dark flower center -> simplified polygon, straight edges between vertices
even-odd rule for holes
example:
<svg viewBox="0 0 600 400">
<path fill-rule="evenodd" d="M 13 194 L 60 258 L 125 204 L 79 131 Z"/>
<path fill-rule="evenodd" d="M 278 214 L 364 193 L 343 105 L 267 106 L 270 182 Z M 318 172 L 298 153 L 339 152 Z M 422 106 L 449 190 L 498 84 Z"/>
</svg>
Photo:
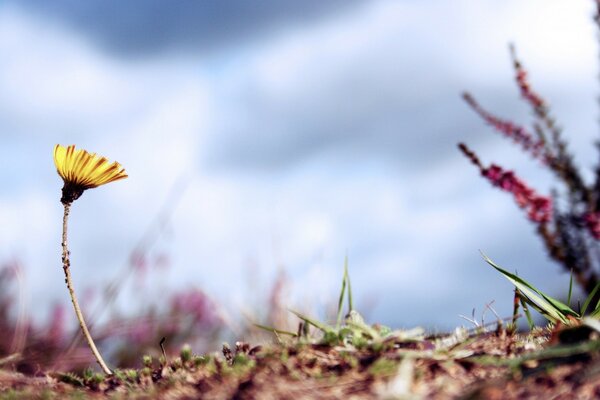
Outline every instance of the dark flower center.
<svg viewBox="0 0 600 400">
<path fill-rule="evenodd" d="M 82 194 L 86 188 L 81 185 L 68 182 L 65 182 L 64 187 L 63 185 L 62 192 L 61 203 L 65 205 L 70 204 L 74 201 L 78 199 Z"/>
</svg>

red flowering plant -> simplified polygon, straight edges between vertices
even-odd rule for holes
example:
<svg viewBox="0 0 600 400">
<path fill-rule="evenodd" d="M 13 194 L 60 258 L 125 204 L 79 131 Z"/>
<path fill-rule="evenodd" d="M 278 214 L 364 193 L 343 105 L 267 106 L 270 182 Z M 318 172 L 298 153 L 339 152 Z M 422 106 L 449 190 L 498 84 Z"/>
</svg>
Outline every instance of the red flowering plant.
<svg viewBox="0 0 600 400">
<path fill-rule="evenodd" d="M 551 258 L 562 266 L 564 270 L 571 273 L 574 280 L 586 293 L 591 294 L 600 282 L 600 162 L 596 168 L 594 181 L 589 183 L 583 179 L 563 138 L 562 131 L 551 114 L 548 103 L 533 89 L 529 81 L 527 72 L 516 55 L 515 49 L 511 45 L 510 52 L 515 73 L 515 80 L 523 100 L 530 108 L 534 118 L 531 130 L 513 122 L 499 117 L 483 108 L 471 94 L 465 93 L 462 97 L 474 111 L 497 132 L 510 139 L 557 178 L 561 185 L 552 194 L 544 195 L 539 194 L 511 171 L 497 165 L 484 166 L 475 152 L 462 143 L 458 145 L 463 154 L 478 168 L 481 174 L 493 185 L 511 194 L 520 208 L 526 212 L 529 220 L 533 222 Z M 596 0 L 596 13 L 594 17 L 596 24 L 600 29 L 600 0 Z"/>
</svg>

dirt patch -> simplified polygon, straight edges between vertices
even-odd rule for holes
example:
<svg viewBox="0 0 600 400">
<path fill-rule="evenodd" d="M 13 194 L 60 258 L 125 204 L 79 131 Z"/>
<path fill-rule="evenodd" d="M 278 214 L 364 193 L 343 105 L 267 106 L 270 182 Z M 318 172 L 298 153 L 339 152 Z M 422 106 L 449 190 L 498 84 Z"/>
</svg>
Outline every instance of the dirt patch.
<svg viewBox="0 0 600 400">
<path fill-rule="evenodd" d="M 196 356 L 186 353 L 164 365 L 146 358 L 144 367 L 137 370 L 117 370 L 111 378 L 89 372 L 81 376 L 54 372 L 27 376 L 5 369 L 0 371 L 0 399 L 122 398 L 145 399 L 150 398 L 173 399 L 347 399 L 415 398 L 444 399 L 600 398 L 600 343 L 595 337 L 583 336 L 571 343 L 565 343 L 545 329 L 526 335 L 511 335 L 502 329 L 494 332 L 429 338 L 417 342 L 389 341 L 381 345 L 358 349 L 352 346 L 335 346 L 297 342 L 253 347 L 239 342 L 235 349 L 226 348 L 219 354 Z"/>
</svg>

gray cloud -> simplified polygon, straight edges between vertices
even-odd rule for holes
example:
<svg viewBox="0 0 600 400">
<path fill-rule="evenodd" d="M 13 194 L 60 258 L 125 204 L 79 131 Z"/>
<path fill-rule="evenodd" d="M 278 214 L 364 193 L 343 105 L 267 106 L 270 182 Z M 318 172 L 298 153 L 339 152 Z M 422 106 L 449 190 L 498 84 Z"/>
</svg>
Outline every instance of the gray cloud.
<svg viewBox="0 0 600 400">
<path fill-rule="evenodd" d="M 241 0 L 228 1 L 208 0 L 180 0 L 176 1 L 160 0 L 132 0 L 123 2 L 118 0 L 92 0 L 88 1 L 68 0 L 60 0 L 49 2 L 42 0 L 13 1 L 13 3 L 46 18 L 51 18 L 72 28 L 87 36 L 100 47 L 123 56 L 131 57 L 169 50 L 178 50 L 198 52 L 219 48 L 225 45 L 239 43 L 269 32 L 282 26 L 314 20 L 351 7 L 362 0 L 331 0 L 327 1 L 313 0 L 294 1 L 266 0 L 256 2 Z"/>
<path fill-rule="evenodd" d="M 254 99 L 247 99 L 247 115 L 242 124 L 234 127 L 225 127 L 211 141 L 210 162 L 213 166 L 238 169 L 279 170 L 302 164 L 306 160 L 326 153 L 345 160 L 358 160 L 372 157 L 389 159 L 404 165 L 427 167 L 437 162 L 459 154 L 456 148 L 457 143 L 464 141 L 475 147 L 482 143 L 497 139 L 491 129 L 465 105 L 461 98 L 457 87 L 441 87 L 438 93 L 419 100 L 402 91 L 403 82 L 391 80 L 387 85 L 398 88 L 394 94 L 376 93 L 377 89 L 359 88 L 353 95 L 370 99 L 366 101 L 348 97 L 352 94 L 333 90 L 321 96 L 317 93 L 298 100 L 296 104 L 283 104 L 275 99 L 262 99 L 255 94 L 247 94 Z M 513 98 L 512 88 L 508 87 L 501 93 L 497 93 L 496 104 L 503 104 L 505 109 L 514 109 L 520 106 Z"/>
</svg>

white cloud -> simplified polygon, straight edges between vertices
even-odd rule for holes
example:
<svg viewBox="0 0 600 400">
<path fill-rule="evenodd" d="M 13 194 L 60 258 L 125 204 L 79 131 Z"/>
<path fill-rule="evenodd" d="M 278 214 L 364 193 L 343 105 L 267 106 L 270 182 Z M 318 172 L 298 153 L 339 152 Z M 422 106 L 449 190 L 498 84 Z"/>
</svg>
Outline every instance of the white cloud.
<svg viewBox="0 0 600 400">
<path fill-rule="evenodd" d="M 3 89 L 1 98 L 3 111 L 9 113 L 24 123 L 30 118 L 39 120 L 43 119 L 45 124 L 64 124 L 63 119 L 69 118 L 78 122 L 102 118 L 116 118 L 131 101 L 131 83 L 121 74 L 117 63 L 110 62 L 95 53 L 74 36 L 40 19 L 36 19 L 17 11 L 9 6 L 4 6 L 0 15 L 0 52 L 4 55 L 0 64 L 0 84 Z"/>
<path fill-rule="evenodd" d="M 102 54 L 72 33 L 7 7 L 0 10 L 0 113 L 6 126 L 0 157 L 16 164 L 14 174 L 0 173 L 11 186 L 0 193 L 1 255 L 24 252 L 34 274 L 36 297 L 52 296 L 47 282 L 60 282 L 59 270 L 43 269 L 58 262 L 57 187 L 48 149 L 56 142 L 75 142 L 123 163 L 131 178 L 85 194 L 73 215 L 73 253 L 82 267 L 76 277 L 78 287 L 113 276 L 162 203 L 171 185 L 183 174 L 191 180 L 169 226 L 173 234 L 160 242 L 172 254 L 173 266 L 160 285 L 203 285 L 224 303 L 244 296 L 246 259 L 253 258 L 270 274 L 285 264 L 299 293 L 321 303 L 336 295 L 345 253 L 349 253 L 357 299 L 377 296 L 381 304 L 411 304 L 402 316 L 383 306 L 376 316 L 388 324 L 438 318 L 450 326 L 452 322 L 434 313 L 437 304 L 450 310 L 450 318 L 505 292 L 505 287 L 475 280 L 494 276 L 477 257 L 479 247 L 504 256 L 523 272 L 551 269 L 530 227 L 508 197 L 489 187 L 455 149 L 453 143 L 464 138 L 472 124 L 463 114 L 449 115 L 459 108 L 458 91 L 474 87 L 493 100 L 505 100 L 511 72 L 504 45 L 513 37 L 536 72 L 542 85 L 556 91 L 573 81 L 576 90 L 595 79 L 588 61 L 581 66 L 575 61 L 596 56 L 584 23 L 590 7 L 562 5 L 558 2 L 441 2 L 380 2 L 370 3 L 356 13 L 322 22 L 319 26 L 285 32 L 260 44 L 201 60 L 192 58 L 117 61 Z M 479 148 L 485 160 L 505 162 L 543 186 L 535 165 L 506 153 L 517 149 L 496 147 L 502 139 L 492 138 Z M 210 164 L 215 152 L 229 157 L 226 169 Z M 236 162 L 250 154 L 264 169 Z M 554 81 L 555 75 L 574 70 L 566 82 Z M 547 278 L 550 286 L 557 288 L 563 277 Z M 268 158 L 282 160 L 273 167 Z M 456 94 L 456 105 L 446 105 Z"/>
</svg>

